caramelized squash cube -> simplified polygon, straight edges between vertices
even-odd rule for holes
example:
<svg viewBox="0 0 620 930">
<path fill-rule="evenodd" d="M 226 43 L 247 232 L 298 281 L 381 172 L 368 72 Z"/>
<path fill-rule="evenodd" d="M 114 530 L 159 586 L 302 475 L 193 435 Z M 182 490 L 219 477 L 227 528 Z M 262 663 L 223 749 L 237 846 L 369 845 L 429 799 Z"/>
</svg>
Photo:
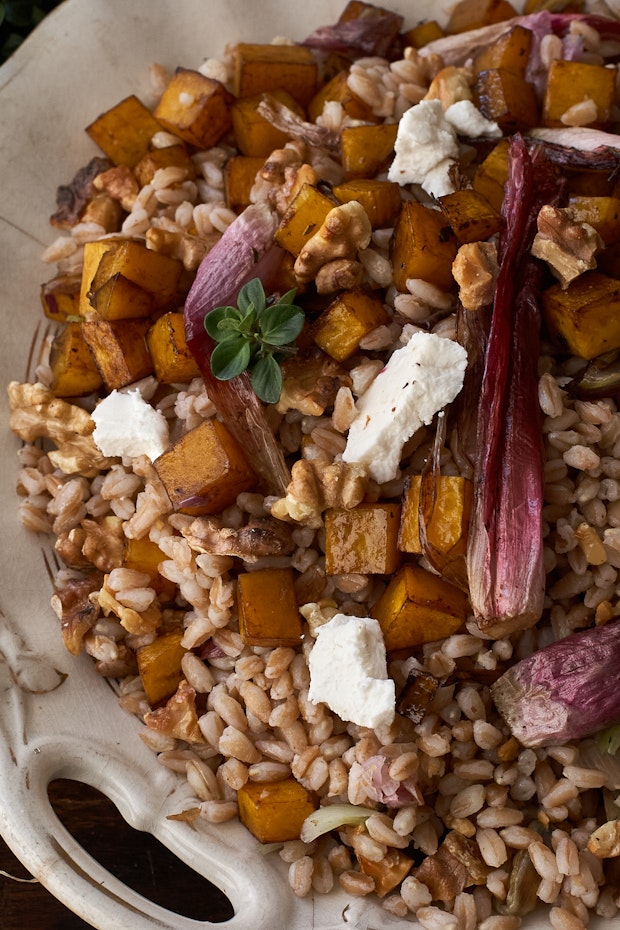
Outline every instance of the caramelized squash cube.
<svg viewBox="0 0 620 930">
<path fill-rule="evenodd" d="M 82 271 L 78 305 L 78 315 L 85 317 L 93 311 L 90 302 L 92 284 L 100 262 L 103 255 L 125 240 L 112 237 L 107 239 L 86 242 L 83 248 Z"/>
<path fill-rule="evenodd" d="M 441 553 L 465 554 L 473 494 L 473 486 L 471 481 L 463 477 L 442 475 L 436 479 L 434 509 L 427 528 L 428 543 Z M 399 549 L 404 552 L 419 554 L 423 553 L 419 530 L 419 509 L 421 482 L 421 476 L 415 475 L 408 479 L 405 487 L 399 536 Z"/>
<path fill-rule="evenodd" d="M 151 707 L 159 705 L 174 694 L 183 677 L 181 665 L 183 657 L 187 651 L 181 644 L 184 630 L 175 630 L 158 636 L 152 643 L 138 648 L 136 652 L 139 673 L 145 693 Z"/>
<path fill-rule="evenodd" d="M 240 43 L 233 48 L 234 65 L 233 92 L 235 97 L 241 98 L 285 88 L 302 107 L 306 108 L 315 93 L 318 79 L 318 71 L 316 59 L 309 48 L 300 45 Z"/>
<path fill-rule="evenodd" d="M 475 89 L 480 110 L 487 119 L 497 122 L 505 135 L 531 128 L 539 124 L 539 105 L 534 85 L 528 82 L 518 73 L 501 68 L 484 70 L 478 74 Z"/>
<path fill-rule="evenodd" d="M 256 481 L 256 476 L 244 456 L 242 449 L 223 424 L 214 419 L 205 421 L 182 436 L 154 462 L 154 466 L 169 496 L 175 510 L 192 515 L 211 514 L 219 513 L 234 502 L 238 494 L 252 487 Z"/>
<path fill-rule="evenodd" d="M 472 66 L 474 74 L 490 69 L 502 69 L 524 77 L 528 63 L 532 44 L 533 32 L 521 25 L 517 25 L 480 52 L 474 57 Z"/>
<path fill-rule="evenodd" d="M 405 201 L 402 206 L 394 231 L 391 254 L 395 285 L 399 291 L 406 292 L 406 280 L 412 278 L 422 279 L 446 291 L 453 289 L 454 283 L 451 268 L 458 249 L 458 244 L 446 219 L 442 213 L 416 201 Z"/>
<path fill-rule="evenodd" d="M 419 49 L 431 42 L 436 40 L 445 36 L 445 31 L 436 20 L 427 20 L 419 23 L 404 33 L 404 40 L 407 46 Z"/>
<path fill-rule="evenodd" d="M 335 201 L 322 193 L 312 184 L 304 183 L 291 203 L 274 234 L 275 241 L 283 248 L 296 257 L 310 238 L 315 234 L 323 223 L 327 215 L 335 205 Z"/>
<path fill-rule="evenodd" d="M 383 123 L 375 126 L 371 125 L 352 126 L 343 128 L 341 135 L 341 157 L 345 179 L 374 176 L 387 167 L 393 156 L 398 124 Z"/>
<path fill-rule="evenodd" d="M 150 578 L 150 586 L 160 595 L 172 599 L 176 590 L 176 584 L 159 574 L 159 566 L 167 557 L 157 544 L 153 542 L 147 537 L 140 538 L 127 538 L 123 556 L 123 567 L 148 574 Z"/>
<path fill-rule="evenodd" d="M 99 390 L 102 385 L 102 380 L 90 350 L 84 339 L 81 327 L 78 322 L 69 322 L 54 338 L 50 351 L 49 363 L 52 374 L 50 388 L 57 397 L 77 397 L 86 395 Z"/>
<path fill-rule="evenodd" d="M 401 511 L 400 505 L 391 503 L 368 503 L 351 509 L 335 508 L 327 510 L 324 515 L 326 539 L 325 568 L 328 575 L 351 574 L 391 574 L 398 568 L 401 558 L 397 545 Z"/>
<path fill-rule="evenodd" d="M 185 334 L 184 317 L 183 312 L 168 312 L 160 317 L 151 327 L 147 334 L 147 344 L 153 363 L 155 374 L 159 382 L 167 384 L 187 382 L 200 375 L 200 370 L 197 362 L 187 346 Z"/>
<path fill-rule="evenodd" d="M 318 799 L 292 777 L 282 781 L 266 783 L 248 781 L 237 793 L 240 820 L 260 843 L 282 843 L 298 839 L 304 820 L 318 808 Z"/>
<path fill-rule="evenodd" d="M 465 593 L 439 576 L 414 565 L 405 564 L 390 582 L 383 594 L 372 608 L 371 614 L 381 625 L 387 652 L 403 649 L 412 649 L 421 645 L 446 638 L 461 629 L 467 617 L 469 606 Z"/>
<path fill-rule="evenodd" d="M 588 100 L 593 102 L 595 107 L 595 117 L 586 124 L 600 129 L 610 118 L 611 108 L 615 98 L 615 70 L 585 62 L 561 60 L 553 60 L 549 68 L 546 88 L 543 101 L 542 123 L 547 127 L 561 127 L 567 125 L 563 118 L 568 110 Z"/>
<path fill-rule="evenodd" d="M 150 321 L 139 319 L 115 321 L 95 320 L 90 319 L 81 323 L 84 338 L 90 348 L 105 386 L 109 391 L 122 388 L 152 373 L 153 369 L 152 362 L 146 344 L 145 338 Z"/>
<path fill-rule="evenodd" d="M 569 196 L 569 212 L 574 221 L 580 223 L 587 223 L 597 231 L 607 246 L 620 242 L 620 198 L 613 196 L 590 197 L 577 195 Z"/>
<path fill-rule="evenodd" d="M 228 132 L 232 125 L 231 108 L 234 98 L 223 84 L 196 71 L 178 67 L 163 93 L 153 113 L 163 127 L 191 145 L 204 149 L 212 147 Z"/>
<path fill-rule="evenodd" d="M 79 315 L 80 275 L 68 274 L 59 274 L 41 286 L 40 294 L 43 310 L 46 317 L 54 322 L 65 323 L 68 317 Z"/>
<path fill-rule="evenodd" d="M 554 285 L 544 291 L 542 297 L 543 314 L 549 332 L 563 348 L 575 355 L 588 360 L 607 352 L 620 348 L 620 280 L 609 277 L 596 271 L 591 271 L 578 276 L 564 291 L 560 284 Z"/>
<path fill-rule="evenodd" d="M 112 246 L 103 252 L 91 284 L 91 291 L 95 292 L 115 275 L 121 275 L 149 293 L 152 297 L 155 307 L 160 308 L 168 306 L 178 293 L 183 267 L 181 261 L 148 248 L 140 242 L 133 240 L 125 240 Z"/>
<path fill-rule="evenodd" d="M 311 120 L 315 121 L 322 114 L 325 102 L 339 102 L 345 114 L 352 119 L 375 123 L 380 121 L 373 113 L 372 108 L 349 88 L 348 83 L 349 70 L 343 70 L 339 72 L 320 89 L 311 101 L 308 108 L 308 113 Z"/>
<path fill-rule="evenodd" d="M 117 165 L 125 165 L 132 167 L 147 153 L 152 137 L 163 128 L 150 110 L 134 95 L 130 95 L 113 107 L 102 114 L 86 128 L 86 132 L 105 154 Z"/>
<path fill-rule="evenodd" d="M 240 635 L 245 644 L 257 646 L 296 646 L 301 642 L 302 632 L 302 623 L 296 600 L 293 569 L 289 568 L 273 568 L 239 574 L 237 584 L 237 597 Z"/>
<path fill-rule="evenodd" d="M 226 164 L 224 171 L 225 199 L 228 207 L 237 212 L 242 211 L 250 202 L 250 194 L 258 173 L 264 165 L 264 159 L 260 157 L 240 156 L 233 156 Z"/>
<path fill-rule="evenodd" d="M 360 341 L 374 329 L 388 321 L 389 317 L 380 299 L 365 290 L 359 288 L 341 293 L 323 312 L 311 327 L 313 338 L 317 345 L 328 355 L 337 361 L 342 361 L 348 358 L 358 349 Z"/>
<path fill-rule="evenodd" d="M 150 316 L 154 308 L 154 299 L 151 293 L 133 282 L 120 273 L 116 273 L 107 279 L 101 287 L 91 292 L 90 301 L 91 306 L 97 313 L 100 318 L 106 320 L 116 320 L 134 318 L 144 318 Z"/>
<path fill-rule="evenodd" d="M 493 148 L 487 156 L 476 169 L 472 183 L 473 189 L 484 197 L 498 213 L 501 209 L 504 195 L 504 187 L 508 177 L 508 157 L 509 143 L 507 139 L 502 139 Z"/>
<path fill-rule="evenodd" d="M 438 203 L 454 234 L 459 243 L 463 244 L 484 241 L 499 231 L 502 225 L 502 216 L 489 202 L 482 194 L 472 188 L 456 190 L 456 192 L 439 197 Z"/>
<path fill-rule="evenodd" d="M 392 848 L 388 850 L 385 856 L 378 861 L 368 859 L 358 853 L 357 857 L 361 872 L 374 878 L 375 882 L 374 892 L 382 899 L 401 883 L 411 870 L 414 863 L 413 859 L 400 850 Z"/>
<path fill-rule="evenodd" d="M 401 204 L 400 186 L 396 183 L 385 180 L 369 179 L 352 179 L 332 188 L 333 195 L 342 203 L 356 201 L 362 204 L 368 216 L 373 228 L 392 227 L 400 210 Z"/>
<path fill-rule="evenodd" d="M 283 147 L 290 138 L 289 134 L 277 128 L 259 112 L 258 107 L 264 98 L 268 104 L 273 101 L 282 104 L 303 118 L 303 110 L 291 95 L 286 90 L 278 89 L 266 94 L 259 94 L 238 99 L 232 106 L 232 125 L 236 143 L 239 150 L 245 156 L 266 158 L 275 150 Z"/>
<path fill-rule="evenodd" d="M 517 15 L 516 9 L 506 0 L 460 0 L 452 10 L 446 29 L 448 34 L 459 33 L 479 28 L 510 19 Z"/>
<path fill-rule="evenodd" d="M 180 168 L 186 172 L 186 178 L 190 180 L 194 179 L 196 175 L 195 167 L 184 145 L 180 144 L 167 146 L 157 149 L 153 149 L 143 156 L 133 169 L 134 174 L 140 187 L 150 184 L 157 170 L 171 167 Z"/>
</svg>

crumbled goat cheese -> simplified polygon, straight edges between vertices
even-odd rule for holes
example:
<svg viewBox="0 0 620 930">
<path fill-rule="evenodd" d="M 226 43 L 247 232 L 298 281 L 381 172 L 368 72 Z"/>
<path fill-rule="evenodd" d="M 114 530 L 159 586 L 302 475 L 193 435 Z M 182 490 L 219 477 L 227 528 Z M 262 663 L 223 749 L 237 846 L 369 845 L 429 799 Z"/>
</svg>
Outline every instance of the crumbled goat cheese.
<svg viewBox="0 0 620 930">
<path fill-rule="evenodd" d="M 104 456 L 130 458 L 145 454 L 152 462 L 164 452 L 169 442 L 169 431 L 167 421 L 163 414 L 145 401 L 138 390 L 123 392 L 114 390 L 99 403 L 91 415 L 96 425 L 92 435 L 95 443 Z"/>
<path fill-rule="evenodd" d="M 309 656 L 310 685 L 308 699 L 313 703 L 326 703 L 342 720 L 353 722 L 360 726 L 375 728 L 383 724 L 390 725 L 395 715 L 395 683 L 388 677 L 385 645 L 379 623 L 374 619 L 338 614 L 318 628 L 317 638 Z"/>
<path fill-rule="evenodd" d="M 462 388 L 467 359 L 467 352 L 459 343 L 431 333 L 415 332 L 403 348 L 396 350 L 356 404 L 357 413 L 348 433 L 346 446 L 342 457 L 345 462 L 365 464 L 372 478 L 380 484 L 396 478 L 404 443 L 424 424 L 429 424 L 435 414 L 453 400 Z"/>
<path fill-rule="evenodd" d="M 454 128 L 458 134 L 472 138 L 484 137 L 489 138 L 498 138 L 502 136 L 502 132 L 498 124 L 485 118 L 471 100 L 460 100 L 450 106 L 445 110 L 444 117 Z"/>
<path fill-rule="evenodd" d="M 459 157 L 459 145 L 455 129 L 445 118 L 440 100 L 427 100 L 419 103 L 411 107 L 404 113 L 399 122 L 395 146 L 395 156 L 388 172 L 388 179 L 401 185 L 412 183 L 419 184 L 431 195 L 440 196 L 454 191 L 454 186 L 442 171 L 440 177 L 433 180 L 434 190 L 428 190 L 425 183 L 427 177 L 443 162 L 449 159 L 449 164 Z M 449 190 L 440 189 L 446 186 L 446 179 Z"/>
</svg>

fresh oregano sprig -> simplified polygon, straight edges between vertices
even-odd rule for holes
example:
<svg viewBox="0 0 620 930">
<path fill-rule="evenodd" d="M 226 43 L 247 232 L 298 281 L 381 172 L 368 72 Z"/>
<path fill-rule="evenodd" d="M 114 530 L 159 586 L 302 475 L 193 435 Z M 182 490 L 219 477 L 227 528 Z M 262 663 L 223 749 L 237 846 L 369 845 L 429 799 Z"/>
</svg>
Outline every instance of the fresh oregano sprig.
<svg viewBox="0 0 620 930">
<path fill-rule="evenodd" d="M 304 324 L 304 311 L 293 302 L 297 289 L 291 289 L 278 299 L 267 298 L 261 280 L 255 277 L 240 289 L 237 307 L 223 306 L 213 309 L 205 316 L 204 325 L 209 336 L 217 343 L 212 352 L 210 362 L 213 375 L 220 380 L 230 380 L 246 370 L 250 372 L 252 388 L 258 397 L 266 403 L 275 403 L 279 400 L 282 389 L 282 376 L 280 362 L 297 350 L 293 344 Z"/>
</svg>

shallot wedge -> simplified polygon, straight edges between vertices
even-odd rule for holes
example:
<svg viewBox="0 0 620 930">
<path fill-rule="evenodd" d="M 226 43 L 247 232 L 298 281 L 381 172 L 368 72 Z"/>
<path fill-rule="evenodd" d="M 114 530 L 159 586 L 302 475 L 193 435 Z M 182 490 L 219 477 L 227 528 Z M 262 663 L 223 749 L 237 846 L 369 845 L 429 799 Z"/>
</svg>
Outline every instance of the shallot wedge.
<svg viewBox="0 0 620 930">
<path fill-rule="evenodd" d="M 533 747 L 579 739 L 620 721 L 620 620 L 603 626 L 591 628 L 568 636 L 538 651 L 514 665 L 491 686 L 492 697 L 513 734 L 523 745 Z"/>
<path fill-rule="evenodd" d="M 502 211 L 507 223 L 498 243 L 499 270 L 485 357 L 476 434 L 477 452 L 474 473 L 474 500 L 467 555 L 467 569 L 472 607 L 481 632 L 497 638 L 534 626 L 542 614 L 545 583 L 542 534 L 543 477 L 542 431 L 537 397 L 540 317 L 537 303 L 542 267 L 530 254 L 538 213 L 542 205 L 559 203 L 559 183 L 541 148 L 530 151 L 524 139 L 519 134 L 510 139 L 509 172 Z"/>
<path fill-rule="evenodd" d="M 217 243 L 203 259 L 187 298 L 184 309 L 185 329 L 187 343 L 201 370 L 209 395 L 222 419 L 243 448 L 249 461 L 272 493 L 284 495 L 291 477 L 282 453 L 266 417 L 265 410 L 252 388 L 247 372 L 229 381 L 217 380 L 210 368 L 210 358 L 214 343 L 205 331 L 204 316 L 216 307 L 235 303 L 241 287 L 255 277 L 261 278 L 266 289 L 279 268 L 283 254 L 272 238 L 278 221 L 266 203 L 257 203 L 249 206 L 234 220 Z"/>
</svg>

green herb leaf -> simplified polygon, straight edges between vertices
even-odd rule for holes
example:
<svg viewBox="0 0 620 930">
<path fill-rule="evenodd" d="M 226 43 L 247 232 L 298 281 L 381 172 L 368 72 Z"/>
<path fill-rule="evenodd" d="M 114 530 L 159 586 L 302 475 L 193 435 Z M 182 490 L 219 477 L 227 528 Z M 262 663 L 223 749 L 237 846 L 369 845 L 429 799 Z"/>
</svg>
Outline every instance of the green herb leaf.
<svg viewBox="0 0 620 930">
<path fill-rule="evenodd" d="M 225 337 L 226 333 L 231 331 L 234 327 L 235 322 L 239 322 L 240 316 L 237 308 L 230 306 L 225 306 L 214 309 L 205 316 L 204 323 L 205 328 L 209 336 L 216 340 L 220 340 Z"/>
<path fill-rule="evenodd" d="M 218 380 L 229 380 L 241 374 L 248 366 L 251 356 L 251 348 L 249 343 L 239 335 L 234 335 L 218 343 L 211 354 L 211 366 L 213 373 Z"/>
<path fill-rule="evenodd" d="M 244 314 L 251 306 L 260 312 L 266 306 L 266 295 L 260 278 L 254 278 L 241 288 L 238 297 L 238 308 Z"/>
<path fill-rule="evenodd" d="M 269 345 L 278 346 L 283 346 L 294 341 L 302 330 L 304 322 L 304 315 L 299 308 L 293 305 L 284 305 L 277 303 L 263 312 L 260 317 L 259 322 L 262 340 Z"/>
<path fill-rule="evenodd" d="M 280 397 L 282 389 L 282 373 L 279 365 L 271 353 L 259 359 L 252 369 L 251 378 L 252 387 L 257 396 L 265 402 L 270 404 L 277 403 Z"/>
</svg>

